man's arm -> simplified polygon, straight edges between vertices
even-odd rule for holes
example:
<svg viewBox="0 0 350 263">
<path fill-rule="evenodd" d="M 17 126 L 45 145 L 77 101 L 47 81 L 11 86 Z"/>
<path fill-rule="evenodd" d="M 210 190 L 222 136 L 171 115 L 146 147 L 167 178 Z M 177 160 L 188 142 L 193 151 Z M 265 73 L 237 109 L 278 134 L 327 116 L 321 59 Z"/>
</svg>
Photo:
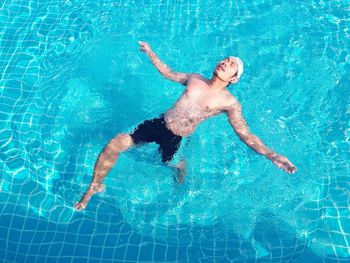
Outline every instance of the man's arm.
<svg viewBox="0 0 350 263">
<path fill-rule="evenodd" d="M 159 59 L 159 58 L 153 51 L 147 43 L 139 41 L 141 51 L 144 51 L 148 56 L 153 64 L 157 69 L 164 77 L 173 81 L 178 82 L 184 85 L 187 85 L 187 81 L 188 81 L 191 75 L 191 74 L 175 72 L 170 69 L 166 64 Z"/>
<path fill-rule="evenodd" d="M 242 110 L 241 106 L 238 101 L 236 101 L 228 107 L 226 112 L 230 123 L 236 133 L 240 139 L 242 141 L 248 146 L 258 153 L 263 155 L 266 156 L 267 154 L 271 154 L 274 152 L 268 148 L 267 147 L 259 138 L 251 133 L 247 125 L 245 120 L 242 115 Z"/>
<path fill-rule="evenodd" d="M 278 154 L 274 152 L 265 145 L 258 137 L 251 133 L 242 115 L 242 109 L 240 104 L 236 99 L 227 107 L 226 111 L 229 121 L 234 130 L 240 139 L 242 141 L 248 146 L 258 153 L 264 155 L 268 159 L 272 161 L 276 166 L 282 169 L 288 173 L 293 173 L 297 170 L 292 163 L 285 157 Z"/>
</svg>

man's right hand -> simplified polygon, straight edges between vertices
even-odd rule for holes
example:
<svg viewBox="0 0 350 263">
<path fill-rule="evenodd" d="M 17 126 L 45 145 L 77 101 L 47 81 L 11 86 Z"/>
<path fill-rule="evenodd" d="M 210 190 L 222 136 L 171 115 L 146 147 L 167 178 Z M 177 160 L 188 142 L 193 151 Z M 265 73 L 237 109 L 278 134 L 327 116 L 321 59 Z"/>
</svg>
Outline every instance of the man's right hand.
<svg viewBox="0 0 350 263">
<path fill-rule="evenodd" d="M 138 42 L 140 45 L 140 51 L 142 51 L 146 53 L 147 53 L 152 50 L 148 43 L 146 42 L 138 41 Z"/>
</svg>

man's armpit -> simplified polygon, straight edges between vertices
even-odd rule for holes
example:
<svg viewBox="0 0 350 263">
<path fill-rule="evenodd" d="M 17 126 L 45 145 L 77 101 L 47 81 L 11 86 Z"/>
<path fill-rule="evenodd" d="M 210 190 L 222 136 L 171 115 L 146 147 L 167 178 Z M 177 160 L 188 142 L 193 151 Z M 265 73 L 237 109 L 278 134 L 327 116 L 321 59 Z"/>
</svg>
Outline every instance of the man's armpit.
<svg viewBox="0 0 350 263">
<path fill-rule="evenodd" d="M 191 75 L 191 74 L 176 72 L 170 72 L 169 74 L 164 77 L 166 77 L 171 80 L 177 82 L 182 83 L 180 84 L 186 85 Z"/>
<path fill-rule="evenodd" d="M 178 81 L 184 85 L 188 85 L 187 84 L 191 76 L 191 74 L 185 73 L 179 73 L 180 76 L 179 77 L 180 80 Z"/>
</svg>

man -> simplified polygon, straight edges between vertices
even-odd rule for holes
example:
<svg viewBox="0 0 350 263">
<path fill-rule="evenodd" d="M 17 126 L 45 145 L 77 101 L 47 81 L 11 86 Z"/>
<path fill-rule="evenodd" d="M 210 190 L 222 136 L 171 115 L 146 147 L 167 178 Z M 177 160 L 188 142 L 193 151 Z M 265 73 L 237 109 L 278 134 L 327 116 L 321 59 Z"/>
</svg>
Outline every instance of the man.
<svg viewBox="0 0 350 263">
<path fill-rule="evenodd" d="M 132 134 L 119 134 L 108 143 L 100 154 L 94 168 L 94 174 L 89 187 L 75 207 L 78 210 L 84 209 L 93 194 L 103 191 L 105 187 L 101 182 L 114 165 L 119 154 L 125 151 L 136 144 L 155 142 L 159 145 L 159 149 L 164 163 L 168 163 L 176 152 L 178 148 L 182 138 L 188 136 L 193 133 L 197 125 L 208 118 L 221 113 L 226 113 L 229 121 L 234 130 L 241 140 L 256 152 L 263 155 L 274 163 L 278 167 L 289 173 L 296 173 L 296 168 L 287 158 L 280 155 L 267 148 L 261 140 L 250 132 L 242 115 L 241 105 L 235 97 L 227 90 L 227 86 L 231 83 L 237 83 L 243 72 L 243 63 L 239 58 L 233 57 L 229 57 L 219 62 L 214 71 L 211 79 L 207 79 L 199 74 L 191 74 L 174 72 L 165 64 L 161 61 L 146 42 L 139 41 L 141 51 L 145 52 L 159 72 L 166 78 L 186 86 L 185 90 L 181 96 L 176 102 L 173 107 L 168 110 L 158 118 L 147 120 L 139 125 Z M 184 174 L 184 163 L 182 160 L 177 167 L 180 171 L 179 176 L 179 181 L 182 182 Z"/>
</svg>

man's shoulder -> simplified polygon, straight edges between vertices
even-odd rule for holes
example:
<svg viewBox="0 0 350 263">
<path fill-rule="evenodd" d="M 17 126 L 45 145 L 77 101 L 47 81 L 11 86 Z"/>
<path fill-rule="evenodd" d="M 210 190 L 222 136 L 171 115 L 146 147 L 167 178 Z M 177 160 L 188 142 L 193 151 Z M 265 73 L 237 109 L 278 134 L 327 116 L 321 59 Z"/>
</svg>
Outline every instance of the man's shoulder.
<svg viewBox="0 0 350 263">
<path fill-rule="evenodd" d="M 225 99 L 223 103 L 224 108 L 226 111 L 233 110 L 240 108 L 241 108 L 241 106 L 237 98 L 233 96 L 230 92 L 226 91 L 228 92 L 225 95 Z"/>
<path fill-rule="evenodd" d="M 190 73 L 190 78 L 205 79 L 205 77 L 198 73 Z"/>
<path fill-rule="evenodd" d="M 190 73 L 189 72 L 187 81 L 186 85 L 190 83 L 188 82 L 195 83 L 195 85 L 198 85 L 199 82 L 203 82 L 208 83 L 209 80 L 205 78 L 205 77 L 200 74 L 196 73 Z"/>
</svg>

